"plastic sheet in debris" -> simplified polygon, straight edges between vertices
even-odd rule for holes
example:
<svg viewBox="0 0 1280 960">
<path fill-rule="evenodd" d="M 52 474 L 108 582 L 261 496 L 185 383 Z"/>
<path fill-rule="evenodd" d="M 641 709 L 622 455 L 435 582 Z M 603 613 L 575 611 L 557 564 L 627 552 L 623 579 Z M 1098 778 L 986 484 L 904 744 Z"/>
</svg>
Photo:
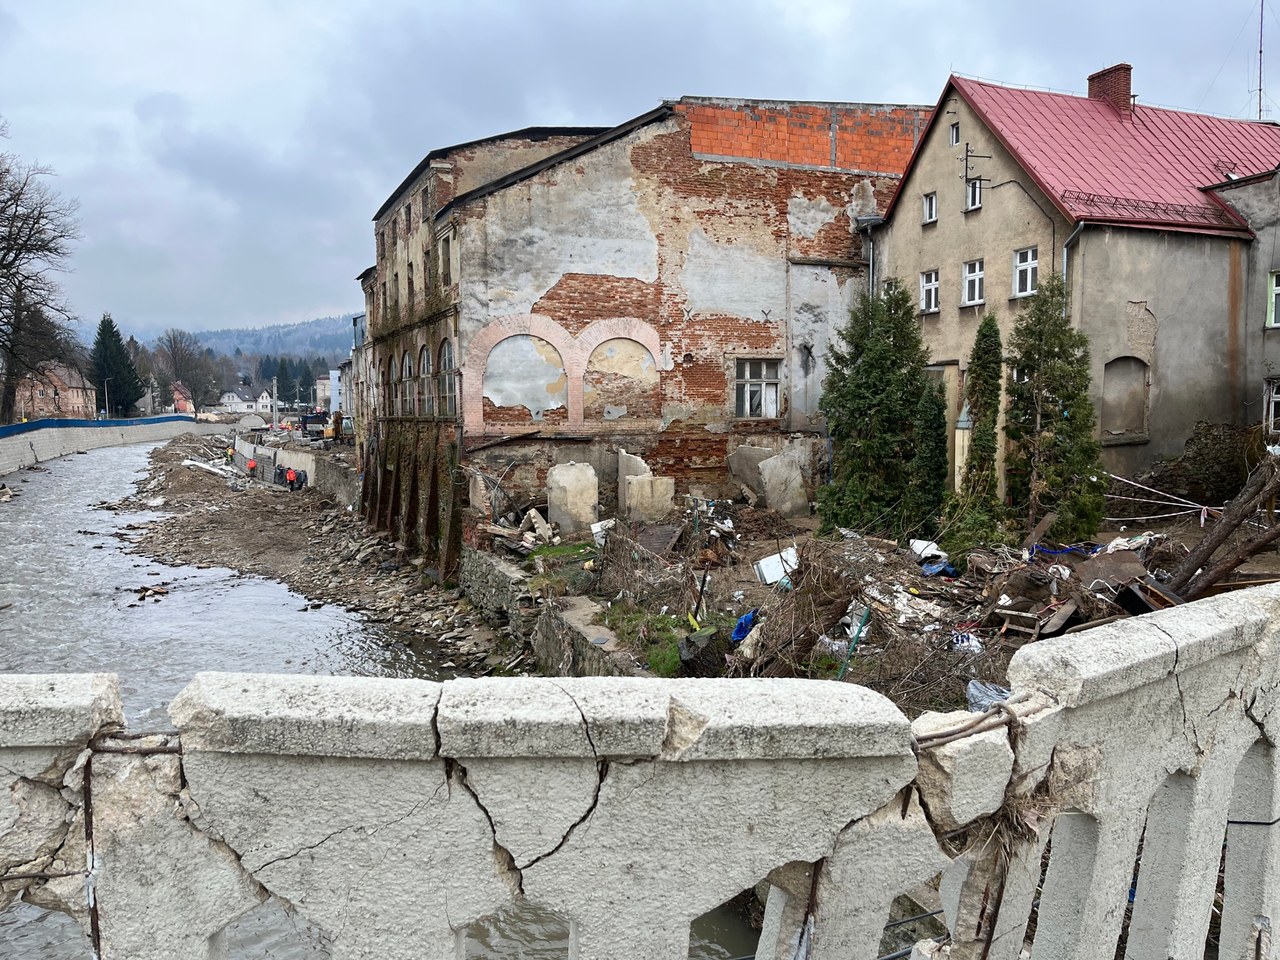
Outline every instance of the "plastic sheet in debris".
<svg viewBox="0 0 1280 960">
<path fill-rule="evenodd" d="M 922 561 L 940 561 L 945 562 L 949 560 L 949 555 L 938 546 L 937 542 L 913 539 L 909 541 L 910 550 Z"/>
<path fill-rule="evenodd" d="M 765 557 L 753 564 L 753 569 L 758 580 L 763 583 L 770 585 L 777 583 L 785 578 L 798 567 L 798 556 L 796 548 L 792 546 L 779 553 Z"/>
<path fill-rule="evenodd" d="M 1008 699 L 1011 693 L 1010 689 L 991 682 L 974 679 L 968 682 L 966 689 L 966 697 L 970 712 L 983 712 L 995 704 Z"/>
</svg>

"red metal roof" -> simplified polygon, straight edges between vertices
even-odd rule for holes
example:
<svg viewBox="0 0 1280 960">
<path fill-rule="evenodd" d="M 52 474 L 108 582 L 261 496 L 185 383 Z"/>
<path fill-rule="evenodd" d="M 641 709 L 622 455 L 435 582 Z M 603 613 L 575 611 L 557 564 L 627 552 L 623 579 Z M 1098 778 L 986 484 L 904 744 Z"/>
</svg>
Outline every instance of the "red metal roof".
<svg viewBox="0 0 1280 960">
<path fill-rule="evenodd" d="M 1280 126 L 1138 105 L 1127 118 L 1106 100 L 1015 88 L 953 76 L 949 81 L 1067 218 L 1207 232 L 1248 232 L 1245 222 L 1202 188 L 1280 165 Z"/>
</svg>

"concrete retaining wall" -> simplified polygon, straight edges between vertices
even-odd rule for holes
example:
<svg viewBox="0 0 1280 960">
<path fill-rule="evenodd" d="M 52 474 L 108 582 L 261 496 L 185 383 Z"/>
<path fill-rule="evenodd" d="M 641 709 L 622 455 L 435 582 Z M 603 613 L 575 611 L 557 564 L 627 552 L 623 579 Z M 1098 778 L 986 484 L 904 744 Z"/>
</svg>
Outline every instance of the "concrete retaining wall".
<svg viewBox="0 0 1280 960">
<path fill-rule="evenodd" d="M 198 422 L 185 417 L 166 417 L 151 419 L 95 421 L 91 420 L 42 420 L 0 428 L 0 477 L 22 468 L 90 449 L 170 439 L 185 433 L 207 435 L 231 432 L 230 425 Z"/>
<path fill-rule="evenodd" d="M 894 898 L 939 874 L 948 943 L 917 943 L 913 958 L 1073 958 L 1111 957 L 1124 937 L 1131 958 L 1200 958 L 1212 920 L 1221 958 L 1277 957 L 1271 929 L 1280 909 L 1280 795 L 1275 747 L 1280 731 L 1280 588 L 1265 587 L 1028 645 L 1011 662 L 1011 698 L 984 714 L 926 715 L 911 723 L 884 697 L 847 683 L 795 680 L 665 680 L 607 677 L 423 681 L 201 674 L 169 706 L 176 734 L 122 735 L 117 681 L 107 676 L 0 677 L 0 909 L 16 897 L 68 912 L 86 923 L 102 960 L 218 957 L 226 924 L 270 897 L 281 899 L 331 940 L 334 958 L 455 958 L 469 923 L 527 900 L 568 920 L 574 957 L 589 960 L 685 957 L 690 921 L 764 878 L 769 882 L 759 960 L 875 958 Z"/>
<path fill-rule="evenodd" d="M 271 479 L 276 465 L 293 468 L 298 471 L 306 471 L 309 486 L 335 498 L 340 505 L 347 507 L 357 505 L 360 493 L 358 473 L 354 469 L 342 466 L 308 451 L 281 448 L 255 443 L 237 435 L 235 445 L 236 455 L 246 461 L 251 458 L 263 465 L 258 476 Z"/>
</svg>

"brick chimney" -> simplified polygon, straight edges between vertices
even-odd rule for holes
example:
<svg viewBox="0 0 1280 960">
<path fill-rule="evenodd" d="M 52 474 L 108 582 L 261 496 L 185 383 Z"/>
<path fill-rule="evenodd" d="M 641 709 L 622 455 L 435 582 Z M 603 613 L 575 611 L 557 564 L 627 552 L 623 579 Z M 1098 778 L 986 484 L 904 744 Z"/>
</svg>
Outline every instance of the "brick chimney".
<svg viewBox="0 0 1280 960">
<path fill-rule="evenodd" d="M 1123 119 L 1132 115 L 1131 77 L 1132 67 L 1127 63 L 1119 63 L 1096 72 L 1088 77 L 1088 98 L 1105 101 L 1116 108 Z"/>
</svg>

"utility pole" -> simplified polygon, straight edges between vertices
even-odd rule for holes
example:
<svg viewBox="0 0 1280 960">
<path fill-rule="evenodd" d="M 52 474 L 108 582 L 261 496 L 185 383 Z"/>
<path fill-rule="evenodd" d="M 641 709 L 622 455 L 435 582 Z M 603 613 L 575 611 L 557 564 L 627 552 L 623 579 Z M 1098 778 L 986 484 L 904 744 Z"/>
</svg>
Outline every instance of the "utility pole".
<svg viewBox="0 0 1280 960">
<path fill-rule="evenodd" d="M 111 409 L 109 401 L 109 382 L 112 377 L 104 377 L 104 408 L 106 415 L 106 419 L 111 419 Z"/>
<path fill-rule="evenodd" d="M 272 378 L 272 431 L 278 430 L 278 414 L 277 391 L 277 379 L 274 375 Z"/>
</svg>

